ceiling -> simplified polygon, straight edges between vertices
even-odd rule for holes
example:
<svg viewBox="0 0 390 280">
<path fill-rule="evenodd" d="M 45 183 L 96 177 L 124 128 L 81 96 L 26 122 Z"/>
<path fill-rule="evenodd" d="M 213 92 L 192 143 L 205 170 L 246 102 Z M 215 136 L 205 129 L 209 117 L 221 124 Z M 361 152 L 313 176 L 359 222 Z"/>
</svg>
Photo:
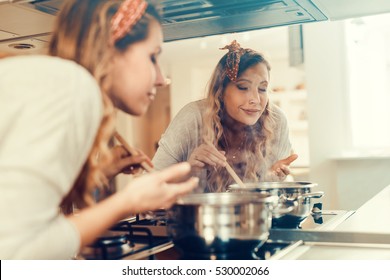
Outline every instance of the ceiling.
<svg viewBox="0 0 390 280">
<path fill-rule="evenodd" d="M 163 27 L 165 42 L 179 41 L 183 44 L 167 43 L 167 53 L 177 45 L 184 47 L 183 53 L 192 52 L 194 47 L 198 48 L 200 44 L 202 50 L 207 51 L 205 36 L 238 32 L 242 36 L 251 30 L 256 30 L 296 24 L 327 20 L 334 20 L 377 13 L 390 12 L 390 0 L 384 0 L 249 0 L 154 0 L 153 2 L 158 9 L 162 11 L 163 17 Z M 0 0 L 0 51 L 7 52 L 42 52 L 49 38 L 56 14 L 64 0 Z M 229 40 L 229 34 L 212 40 Z M 195 38 L 186 43 L 182 40 L 191 38 Z M 220 46 L 222 42 L 214 45 Z"/>
</svg>

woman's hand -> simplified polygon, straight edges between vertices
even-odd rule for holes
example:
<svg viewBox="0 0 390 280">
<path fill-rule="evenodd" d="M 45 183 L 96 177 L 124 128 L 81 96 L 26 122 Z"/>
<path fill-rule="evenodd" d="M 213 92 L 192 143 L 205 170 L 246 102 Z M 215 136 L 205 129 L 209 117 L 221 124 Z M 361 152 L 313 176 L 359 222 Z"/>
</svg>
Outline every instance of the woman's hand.
<svg viewBox="0 0 390 280">
<path fill-rule="evenodd" d="M 187 177 L 191 169 L 190 165 L 186 162 L 182 163 L 176 164 L 165 169 L 146 174 L 131 181 L 119 194 L 124 200 L 124 202 L 130 213 L 137 213 L 164 208 L 168 208 L 176 201 L 178 197 L 191 191 L 198 185 L 199 179 L 193 177 L 183 181 L 183 178 Z M 173 181 L 178 182 L 179 183 L 169 183 Z"/>
<path fill-rule="evenodd" d="M 152 167 L 154 167 L 149 157 L 146 156 L 142 151 L 137 149 L 139 155 L 130 155 L 128 151 L 121 145 L 118 145 L 112 148 L 112 153 L 113 159 L 110 165 L 105 168 L 104 172 L 108 179 L 112 179 L 112 178 L 120 173 L 131 174 L 137 174 L 142 171 L 140 163 L 144 161 L 148 163 Z"/>
<path fill-rule="evenodd" d="M 198 185 L 199 178 L 193 178 L 177 183 L 168 183 L 174 180 L 179 180 L 189 175 L 191 167 L 188 163 L 180 163 L 160 171 L 155 171 L 133 179 L 126 187 L 94 205 L 83 209 L 76 215 L 71 215 L 67 217 L 75 226 L 79 232 L 81 241 L 80 248 L 92 242 L 100 235 L 119 220 L 134 214 L 169 207 L 176 201 L 178 197 L 187 193 L 194 189 Z"/>
<path fill-rule="evenodd" d="M 188 161 L 192 167 L 196 167 L 201 168 L 205 167 L 205 165 L 213 166 L 226 166 L 226 160 L 225 153 L 226 152 L 217 150 L 214 146 L 207 144 L 202 144 L 195 149 L 194 150 L 190 156 Z"/>
<path fill-rule="evenodd" d="M 287 175 L 291 174 L 290 173 L 290 170 L 289 165 L 298 158 L 298 155 L 297 154 L 293 154 L 288 157 L 284 159 L 278 161 L 272 166 L 270 170 L 273 177 L 277 177 L 277 179 L 281 181 L 285 179 Z"/>
</svg>

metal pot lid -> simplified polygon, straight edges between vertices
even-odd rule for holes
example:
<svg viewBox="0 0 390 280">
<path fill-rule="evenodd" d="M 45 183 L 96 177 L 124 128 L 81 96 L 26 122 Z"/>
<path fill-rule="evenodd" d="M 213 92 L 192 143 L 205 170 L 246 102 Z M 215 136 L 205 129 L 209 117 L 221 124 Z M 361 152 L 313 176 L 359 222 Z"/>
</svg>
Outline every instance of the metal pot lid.
<svg viewBox="0 0 390 280">
<path fill-rule="evenodd" d="M 260 182 L 244 183 L 245 187 L 245 188 L 241 187 L 237 184 L 233 184 L 228 186 L 228 189 L 233 190 L 261 190 L 282 189 L 296 189 L 311 188 L 316 187 L 319 185 L 317 183 L 307 182 L 303 182 L 296 181 L 292 182 Z"/>
<path fill-rule="evenodd" d="M 217 206 L 222 205 L 235 205 L 251 203 L 274 203 L 278 201 L 278 196 L 266 194 L 234 193 L 196 193 L 194 194 L 189 194 L 182 197 L 177 200 L 176 205 L 213 205 Z"/>
</svg>

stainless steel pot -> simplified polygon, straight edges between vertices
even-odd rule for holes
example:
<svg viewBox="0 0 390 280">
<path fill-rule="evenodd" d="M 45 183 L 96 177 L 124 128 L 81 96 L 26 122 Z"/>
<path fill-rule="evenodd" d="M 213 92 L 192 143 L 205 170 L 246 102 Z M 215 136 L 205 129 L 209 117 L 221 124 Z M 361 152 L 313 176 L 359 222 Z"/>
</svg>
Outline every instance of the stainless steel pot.
<svg viewBox="0 0 390 280">
<path fill-rule="evenodd" d="M 311 212 L 313 205 L 313 198 L 320 198 L 325 194 L 322 191 L 312 192 L 313 188 L 319 185 L 315 183 L 305 182 L 259 182 L 255 183 L 245 183 L 245 189 L 236 184 L 228 186 L 228 192 L 239 193 L 260 193 L 278 196 L 281 207 L 288 207 L 292 202 L 296 202 L 297 206 L 291 212 L 285 213 L 274 213 L 273 219 L 272 223 L 274 227 L 298 227 L 301 222 L 306 219 Z"/>
<path fill-rule="evenodd" d="M 241 251 L 250 251 L 264 243 L 268 237 L 272 219 L 272 210 L 278 201 L 278 197 L 266 194 L 232 193 L 198 193 L 187 195 L 178 200 L 168 211 L 167 230 L 175 245 L 185 252 L 204 254 L 210 254 L 231 253 Z"/>
</svg>

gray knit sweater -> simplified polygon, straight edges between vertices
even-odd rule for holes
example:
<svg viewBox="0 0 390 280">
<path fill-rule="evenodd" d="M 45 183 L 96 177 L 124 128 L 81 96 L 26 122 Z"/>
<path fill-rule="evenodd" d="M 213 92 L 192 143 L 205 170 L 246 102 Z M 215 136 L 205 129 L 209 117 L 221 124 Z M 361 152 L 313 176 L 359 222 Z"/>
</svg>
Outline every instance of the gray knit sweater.
<svg viewBox="0 0 390 280">
<path fill-rule="evenodd" d="M 206 99 L 192 102 L 183 107 L 174 118 L 160 140 L 158 149 L 152 160 L 156 170 L 159 170 L 179 162 L 187 161 L 195 148 L 199 146 L 202 142 L 202 117 L 206 108 Z M 271 181 L 275 180 L 266 171 L 276 162 L 289 156 L 292 151 L 291 144 L 289 140 L 289 134 L 286 116 L 277 106 L 273 105 L 273 110 L 275 113 L 275 122 L 274 133 L 275 137 L 272 143 L 272 151 L 267 152 L 270 155 L 265 158 L 265 163 L 266 167 L 260 176 L 263 181 Z M 206 178 L 206 168 L 200 174 L 196 174 L 200 179 L 198 191 L 202 192 L 208 190 Z"/>
</svg>

